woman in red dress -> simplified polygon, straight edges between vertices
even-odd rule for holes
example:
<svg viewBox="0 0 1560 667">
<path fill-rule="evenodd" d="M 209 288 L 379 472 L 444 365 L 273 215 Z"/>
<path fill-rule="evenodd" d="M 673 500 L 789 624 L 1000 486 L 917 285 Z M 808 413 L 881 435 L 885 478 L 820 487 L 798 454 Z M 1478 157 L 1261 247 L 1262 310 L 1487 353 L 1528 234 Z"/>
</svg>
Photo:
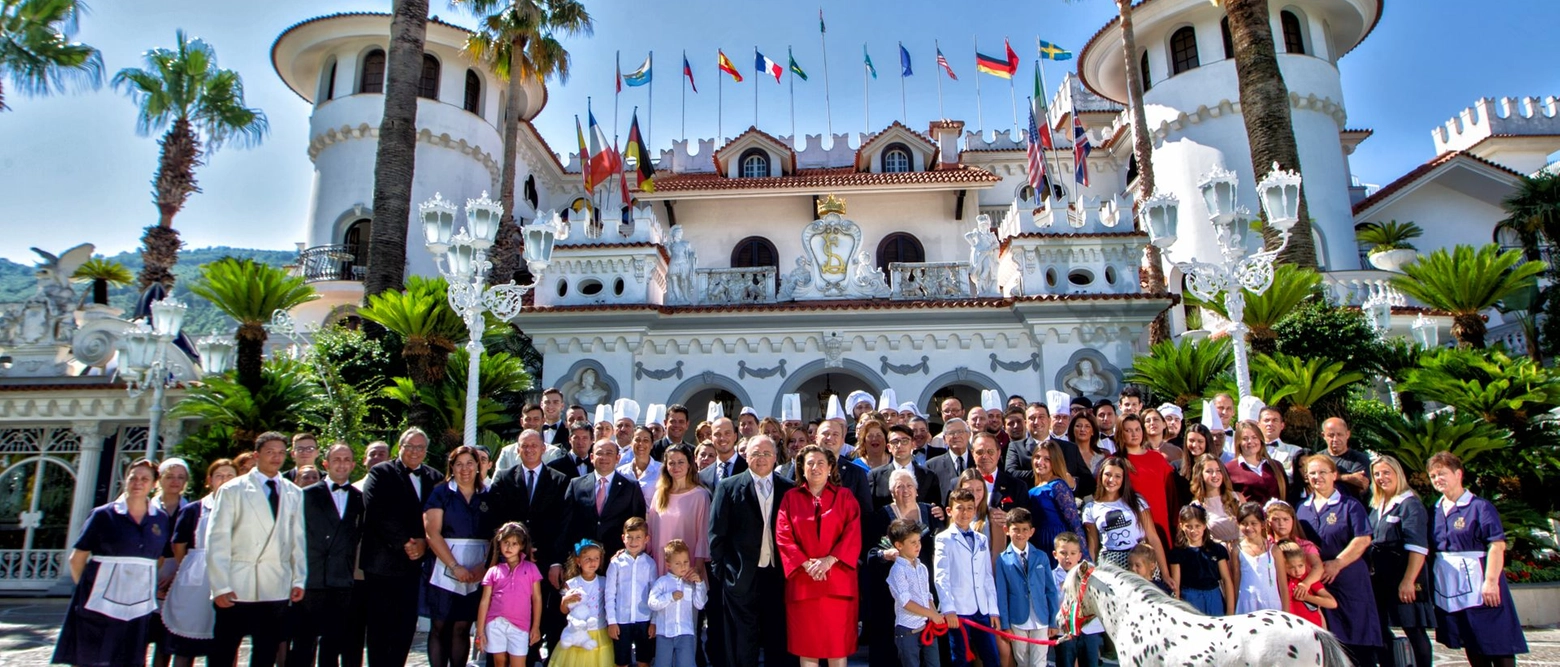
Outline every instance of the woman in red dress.
<svg viewBox="0 0 1560 667">
<path fill-rule="evenodd" d="M 860 507 L 852 494 L 840 487 L 835 454 L 816 445 L 807 445 L 798 454 L 801 484 L 784 494 L 778 511 L 775 540 L 786 578 L 787 639 L 789 652 L 799 657 L 803 667 L 816 667 L 826 658 L 830 667 L 845 667 L 847 659 L 857 648 L 858 591 L 857 566 L 861 551 Z"/>
</svg>

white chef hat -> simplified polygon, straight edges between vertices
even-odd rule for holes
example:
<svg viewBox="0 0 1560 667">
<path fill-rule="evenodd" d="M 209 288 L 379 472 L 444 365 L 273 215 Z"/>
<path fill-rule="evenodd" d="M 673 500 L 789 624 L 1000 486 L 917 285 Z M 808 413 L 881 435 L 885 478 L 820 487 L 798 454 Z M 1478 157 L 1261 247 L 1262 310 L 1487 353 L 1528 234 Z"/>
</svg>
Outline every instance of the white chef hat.
<svg viewBox="0 0 1560 667">
<path fill-rule="evenodd" d="M 793 394 L 786 394 L 782 397 L 781 416 L 781 422 L 798 421 L 802 421 L 801 402 L 801 398 L 800 394 L 791 393 Z"/>
<path fill-rule="evenodd" d="M 620 398 L 613 403 L 614 421 L 619 421 L 626 419 L 636 423 L 638 422 L 641 412 L 640 407 L 636 400 L 625 398 Z"/>
<path fill-rule="evenodd" d="M 594 423 L 612 423 L 612 406 L 603 403 L 596 406 Z"/>
<path fill-rule="evenodd" d="M 876 407 L 878 411 L 892 410 L 898 412 L 898 407 L 897 394 L 893 388 L 885 388 L 881 394 L 878 400 Z"/>
<path fill-rule="evenodd" d="M 870 393 L 863 390 L 858 390 L 850 393 L 846 398 L 844 407 L 846 412 L 853 414 L 855 408 L 858 404 L 865 403 L 869 405 L 873 405 L 873 398 Z"/>
<path fill-rule="evenodd" d="M 927 415 L 921 412 L 915 402 L 904 402 L 898 407 L 898 411 L 902 413 L 925 419 Z"/>
<path fill-rule="evenodd" d="M 712 423 L 724 417 L 724 409 L 722 404 L 715 401 L 708 402 L 706 417 L 706 421 Z"/>
<path fill-rule="evenodd" d="M 1156 409 L 1162 416 L 1166 417 L 1173 415 L 1179 418 L 1184 418 L 1184 413 L 1181 407 L 1171 403 L 1164 403 Z"/>
<path fill-rule="evenodd" d="M 981 391 L 981 407 L 989 413 L 994 411 L 1000 414 L 1003 410 L 1003 402 L 1000 394 L 997 390 L 989 389 Z"/>
<path fill-rule="evenodd" d="M 846 413 L 842 408 L 839 398 L 837 394 L 831 394 L 824 418 L 828 420 L 834 420 L 847 421 Z"/>
<path fill-rule="evenodd" d="M 1260 413 L 1266 406 L 1264 402 L 1259 398 L 1255 396 L 1247 396 L 1240 399 L 1238 413 L 1238 419 L 1242 421 L 1249 420 L 1256 421 L 1259 417 Z"/>
<path fill-rule="evenodd" d="M 668 407 L 664 404 L 650 404 L 646 411 L 645 425 L 656 425 L 665 426 L 666 409 Z"/>
<path fill-rule="evenodd" d="M 739 412 L 739 416 L 742 415 L 749 415 L 753 416 L 755 420 L 761 419 L 755 409 L 750 406 L 743 406 Z"/>
<path fill-rule="evenodd" d="M 1223 433 L 1226 429 L 1212 401 L 1204 400 L 1202 406 L 1202 416 L 1201 423 L 1212 432 L 1217 433 Z"/>
<path fill-rule="evenodd" d="M 1049 390 L 1046 394 L 1046 401 L 1049 411 L 1052 416 L 1065 415 L 1070 415 L 1071 396 L 1065 392 L 1054 390 Z"/>
</svg>

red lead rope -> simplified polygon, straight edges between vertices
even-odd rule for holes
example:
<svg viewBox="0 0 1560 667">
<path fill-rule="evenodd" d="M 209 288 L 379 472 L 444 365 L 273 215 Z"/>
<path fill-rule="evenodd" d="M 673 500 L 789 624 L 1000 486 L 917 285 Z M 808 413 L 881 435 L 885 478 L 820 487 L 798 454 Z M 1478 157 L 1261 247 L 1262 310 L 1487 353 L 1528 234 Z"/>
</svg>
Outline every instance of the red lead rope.
<svg viewBox="0 0 1560 667">
<path fill-rule="evenodd" d="M 964 640 L 965 656 L 967 661 L 973 661 L 976 657 L 971 648 L 966 628 L 969 627 L 1014 641 L 1046 646 L 1055 646 L 1059 641 L 1048 639 L 1037 639 L 1020 636 L 993 628 L 985 625 L 961 618 L 958 629 Z M 949 633 L 950 629 L 946 624 L 928 622 L 921 633 L 920 642 L 924 645 L 930 646 L 937 638 Z"/>
</svg>

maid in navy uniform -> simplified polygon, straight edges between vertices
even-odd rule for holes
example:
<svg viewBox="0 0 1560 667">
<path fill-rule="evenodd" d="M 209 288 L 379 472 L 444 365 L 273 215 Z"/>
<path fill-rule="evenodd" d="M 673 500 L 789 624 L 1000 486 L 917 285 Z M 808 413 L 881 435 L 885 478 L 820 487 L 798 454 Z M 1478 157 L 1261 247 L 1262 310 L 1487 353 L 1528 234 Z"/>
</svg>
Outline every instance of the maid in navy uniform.
<svg viewBox="0 0 1560 667">
<path fill-rule="evenodd" d="M 1325 453 L 1304 458 L 1304 471 L 1312 496 L 1296 508 L 1296 519 L 1303 526 L 1306 537 L 1316 545 L 1324 562 L 1323 582 L 1339 603 L 1337 608 L 1323 610 L 1328 628 L 1343 645 L 1356 665 L 1372 666 L 1377 664 L 1377 655 L 1383 644 L 1375 596 L 1365 555 L 1373 539 L 1366 509 L 1359 501 L 1343 493 L 1336 485 L 1337 466 Z"/>
<path fill-rule="evenodd" d="M 1429 458 L 1426 468 L 1433 487 L 1443 495 L 1431 511 L 1435 558 L 1433 566 L 1437 641 L 1450 648 L 1463 649 L 1472 667 L 1516 666 L 1515 655 L 1527 653 L 1528 649 L 1504 574 L 1505 534 L 1498 514 L 1492 502 L 1476 496 L 1464 486 L 1462 461 L 1450 452 L 1440 452 Z"/>
<path fill-rule="evenodd" d="M 148 627 L 157 608 L 157 569 L 171 532 L 171 519 L 150 497 L 159 474 L 152 462 L 143 459 L 131 464 L 126 473 L 123 496 L 111 503 L 94 509 L 85 523 L 70 558 L 71 573 L 76 585 L 51 663 L 58 664 L 119 667 L 145 664 Z"/>
</svg>

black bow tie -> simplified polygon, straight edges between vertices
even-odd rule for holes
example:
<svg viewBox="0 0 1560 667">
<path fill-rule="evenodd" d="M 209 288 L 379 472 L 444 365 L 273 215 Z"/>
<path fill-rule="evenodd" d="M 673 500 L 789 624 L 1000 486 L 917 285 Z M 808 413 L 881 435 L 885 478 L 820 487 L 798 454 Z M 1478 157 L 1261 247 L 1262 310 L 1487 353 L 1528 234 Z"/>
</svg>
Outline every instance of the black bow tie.
<svg viewBox="0 0 1560 667">
<path fill-rule="evenodd" d="M 351 488 L 351 484 L 343 484 L 331 483 L 331 492 L 339 491 L 343 491 L 347 490 Z"/>
</svg>

